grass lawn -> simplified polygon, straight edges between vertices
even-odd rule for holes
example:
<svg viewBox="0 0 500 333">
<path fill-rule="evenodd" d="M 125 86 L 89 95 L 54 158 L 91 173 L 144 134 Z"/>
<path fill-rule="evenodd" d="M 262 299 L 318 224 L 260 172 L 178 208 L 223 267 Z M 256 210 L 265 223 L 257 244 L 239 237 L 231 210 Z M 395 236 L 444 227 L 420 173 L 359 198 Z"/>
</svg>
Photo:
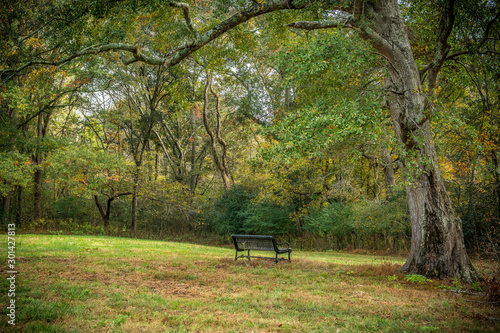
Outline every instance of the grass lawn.
<svg viewBox="0 0 500 333">
<path fill-rule="evenodd" d="M 276 265 L 271 261 L 259 259 L 234 261 L 234 249 L 167 242 L 105 237 L 50 235 L 16 235 L 16 326 L 7 324 L 8 317 L 3 313 L 0 319 L 0 332 L 39 332 L 434 332 L 500 332 L 500 308 L 488 303 L 481 293 L 467 294 L 452 291 L 473 289 L 456 281 L 408 281 L 397 271 L 405 258 L 330 252 L 293 251 L 291 263 L 283 262 Z M 8 296 L 7 265 L 2 263 L 0 304 L 3 311 L 9 300 Z M 484 262 L 474 262 L 481 273 L 488 273 L 493 267 Z M 1 241 L 0 258 L 7 258 L 7 235 Z"/>
</svg>

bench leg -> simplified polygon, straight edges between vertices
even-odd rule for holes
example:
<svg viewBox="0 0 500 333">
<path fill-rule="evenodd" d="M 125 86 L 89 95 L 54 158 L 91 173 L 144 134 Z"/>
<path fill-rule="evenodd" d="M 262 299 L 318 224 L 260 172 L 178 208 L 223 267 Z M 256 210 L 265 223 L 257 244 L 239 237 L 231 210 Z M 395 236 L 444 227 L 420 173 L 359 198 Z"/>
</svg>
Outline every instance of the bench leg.
<svg viewBox="0 0 500 333">
<path fill-rule="evenodd" d="M 249 261 L 251 261 L 250 254 L 250 250 L 248 250 L 247 255 Z"/>
</svg>

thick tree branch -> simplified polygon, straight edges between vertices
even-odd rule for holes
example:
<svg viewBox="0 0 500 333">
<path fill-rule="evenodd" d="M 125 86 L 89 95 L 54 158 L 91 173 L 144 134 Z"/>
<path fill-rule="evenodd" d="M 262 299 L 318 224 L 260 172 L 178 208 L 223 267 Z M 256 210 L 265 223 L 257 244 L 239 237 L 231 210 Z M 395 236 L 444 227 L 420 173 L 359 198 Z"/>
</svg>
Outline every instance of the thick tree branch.
<svg viewBox="0 0 500 333">
<path fill-rule="evenodd" d="M 313 21 L 299 21 L 287 24 L 285 25 L 292 28 L 301 29 L 311 31 L 311 30 L 324 29 L 340 27 L 349 28 L 354 28 L 354 22 L 348 17 L 346 18 L 340 18 L 337 20 Z"/>
<path fill-rule="evenodd" d="M 258 3 L 235 14 L 205 32 L 194 39 L 181 45 L 174 51 L 169 53 L 165 66 L 170 67 L 174 66 L 194 52 L 231 29 L 253 18 L 261 15 L 279 10 L 290 9 L 301 9 L 310 4 L 310 1 L 304 0 L 269 0 L 262 4 Z"/>
<path fill-rule="evenodd" d="M 132 53 L 133 57 L 127 60 L 123 57 L 121 57 L 122 62 L 126 65 L 139 61 L 153 65 L 160 65 L 164 63 L 166 59 L 164 58 L 148 56 L 140 52 L 137 46 L 121 43 L 112 43 L 108 44 L 99 44 L 91 46 L 59 60 L 35 59 L 30 60 L 18 68 L 12 69 L 5 69 L 0 71 L 0 77 L 6 74 L 15 75 L 32 66 L 39 65 L 60 66 L 69 62 L 79 57 L 87 55 L 95 55 L 106 52 L 115 51 L 123 51 Z M 8 77 L 2 84 L 9 79 Z"/>
<path fill-rule="evenodd" d="M 362 38 L 367 39 L 365 40 L 371 41 L 372 46 L 383 56 L 385 57 L 387 61 L 391 64 L 395 62 L 394 54 L 395 50 L 393 46 L 386 39 L 381 36 L 375 31 L 370 28 L 364 28 L 361 33 Z"/>
<path fill-rule="evenodd" d="M 29 61 L 17 68 L 0 70 L 0 77 L 8 76 L 2 84 L 17 74 L 29 67 L 36 65 L 60 66 L 82 56 L 96 54 L 113 51 L 119 51 L 131 53 L 132 57 L 126 58 L 122 54 L 121 59 L 124 64 L 127 65 L 137 62 L 143 62 L 152 65 L 164 65 L 169 68 L 176 65 L 194 52 L 231 29 L 253 18 L 261 15 L 279 10 L 292 9 L 301 9 L 312 3 L 307 0 L 268 0 L 262 4 L 257 3 L 233 15 L 202 34 L 196 34 L 195 38 L 189 41 L 184 43 L 170 51 L 165 58 L 161 57 L 148 56 L 140 51 L 138 46 L 121 43 L 99 44 L 91 46 L 59 60 L 34 59 Z M 189 13 L 189 8 L 177 2 L 169 1 L 167 5 L 179 7 L 183 9 L 187 24 L 193 28 Z"/>
</svg>

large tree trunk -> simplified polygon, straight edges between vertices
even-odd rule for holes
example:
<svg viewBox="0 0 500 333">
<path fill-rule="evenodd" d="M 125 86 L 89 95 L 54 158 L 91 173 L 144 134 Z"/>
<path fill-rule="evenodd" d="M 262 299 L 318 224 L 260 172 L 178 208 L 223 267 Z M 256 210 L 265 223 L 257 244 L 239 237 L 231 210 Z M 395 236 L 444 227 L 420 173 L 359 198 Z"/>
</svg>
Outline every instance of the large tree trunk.
<svg viewBox="0 0 500 333">
<path fill-rule="evenodd" d="M 397 0 L 369 1 L 371 6 L 354 8 L 354 19 L 369 18 L 371 25 L 362 27 L 362 37 L 370 41 L 377 51 L 387 60 L 389 77 L 386 83 L 387 99 L 396 136 L 398 141 L 407 157 L 403 163 L 405 170 L 407 184 L 406 189 L 410 215 L 412 234 L 411 251 L 402 270 L 411 273 L 440 278 L 448 276 L 459 277 L 467 281 L 475 280 L 478 276 L 467 255 L 464 243 L 461 220 L 453 209 L 439 170 L 437 157 L 426 112 L 426 97 L 423 92 L 418 71 L 400 12 Z M 360 22 L 360 27 L 365 23 Z"/>
<path fill-rule="evenodd" d="M 411 251 L 405 264 L 402 269 L 403 271 L 441 278 L 448 276 L 459 277 L 467 281 L 472 281 L 476 279 L 477 275 L 466 253 L 462 229 L 462 222 L 453 208 L 450 199 L 444 186 L 438 165 L 435 149 L 430 136 L 430 125 L 425 124 L 424 129 L 426 137 L 423 144 L 424 146 L 420 152 L 431 163 L 412 177 L 417 177 L 414 186 L 406 186 L 411 222 L 412 236 Z"/>
</svg>

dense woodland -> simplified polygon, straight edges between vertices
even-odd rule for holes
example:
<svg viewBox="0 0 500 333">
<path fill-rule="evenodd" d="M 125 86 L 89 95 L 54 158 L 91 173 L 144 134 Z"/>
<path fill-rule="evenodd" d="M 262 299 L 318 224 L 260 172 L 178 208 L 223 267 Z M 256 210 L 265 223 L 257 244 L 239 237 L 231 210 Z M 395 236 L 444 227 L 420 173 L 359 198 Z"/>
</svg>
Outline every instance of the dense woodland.
<svg viewBox="0 0 500 333">
<path fill-rule="evenodd" d="M 121 235 L 157 238 L 190 237 L 225 240 L 232 233 L 273 234 L 295 242 L 296 246 L 320 249 L 376 249 L 418 255 L 420 238 L 437 242 L 457 232 L 458 245 L 450 245 L 453 257 L 462 239 L 469 253 L 499 257 L 500 239 L 500 11 L 496 0 L 334 1 L 194 0 L 183 3 L 170 0 L 3 1 L 0 16 L 0 185 L 2 226 L 12 223 L 20 230 Z M 433 275 L 458 275 L 409 263 L 406 269 Z M 474 273 L 457 273 L 465 278 L 474 279 Z"/>
</svg>

